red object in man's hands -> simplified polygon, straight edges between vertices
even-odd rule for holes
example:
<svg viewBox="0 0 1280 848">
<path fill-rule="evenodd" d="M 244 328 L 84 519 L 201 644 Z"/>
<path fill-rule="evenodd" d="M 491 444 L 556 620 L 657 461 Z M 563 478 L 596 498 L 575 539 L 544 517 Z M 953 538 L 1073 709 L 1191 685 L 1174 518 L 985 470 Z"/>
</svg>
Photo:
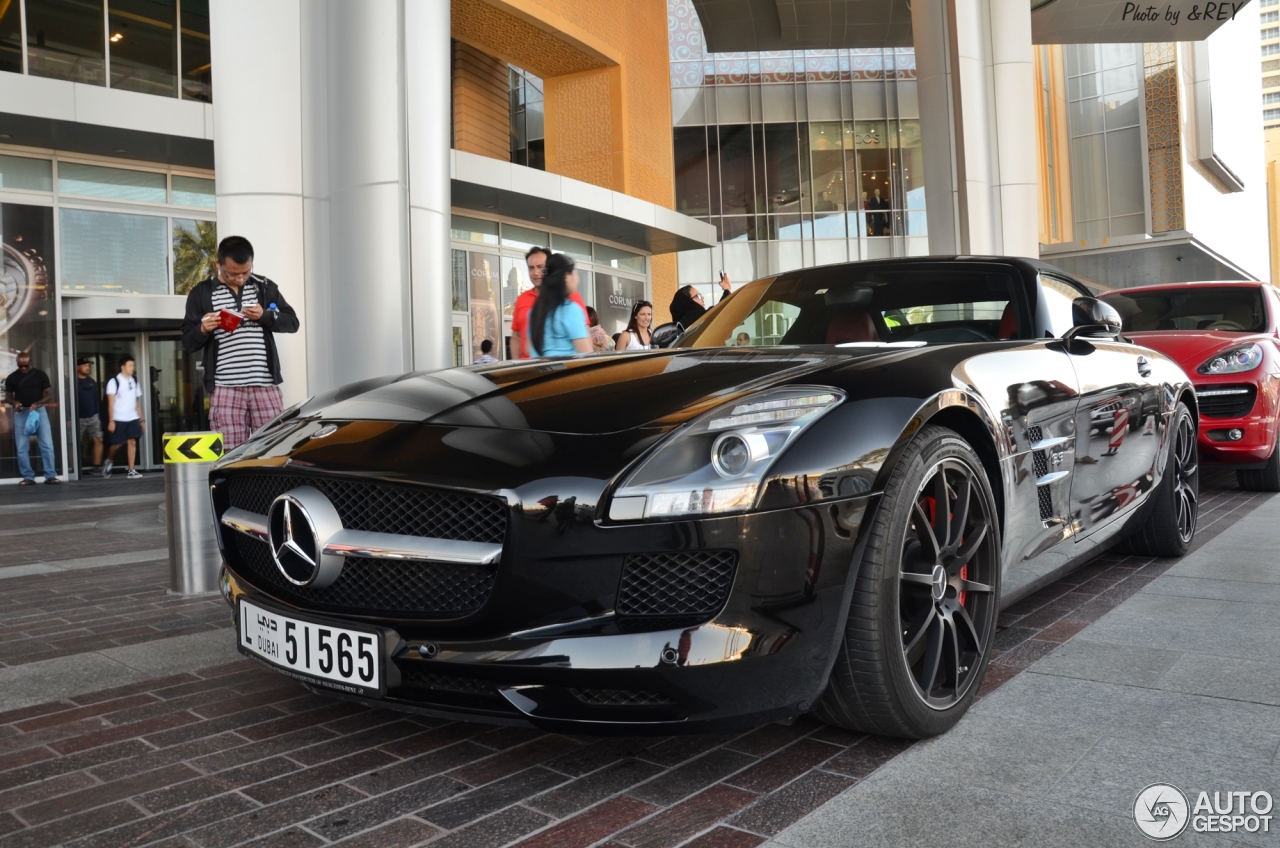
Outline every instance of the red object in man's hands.
<svg viewBox="0 0 1280 848">
<path fill-rule="evenodd" d="M 243 314 L 234 310 L 224 309 L 219 310 L 219 327 L 224 331 L 230 333 L 236 330 L 244 318 Z"/>
</svg>

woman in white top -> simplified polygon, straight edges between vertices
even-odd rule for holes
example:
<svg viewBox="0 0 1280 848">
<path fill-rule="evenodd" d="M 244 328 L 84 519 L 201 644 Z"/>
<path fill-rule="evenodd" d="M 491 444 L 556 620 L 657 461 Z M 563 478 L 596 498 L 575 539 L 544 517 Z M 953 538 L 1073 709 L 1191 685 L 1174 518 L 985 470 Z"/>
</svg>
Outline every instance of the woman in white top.
<svg viewBox="0 0 1280 848">
<path fill-rule="evenodd" d="M 651 348 L 651 334 L 650 330 L 653 319 L 653 308 L 651 303 L 647 301 L 638 301 L 634 306 L 629 323 L 626 329 L 618 337 L 615 350 L 642 350 Z"/>
</svg>

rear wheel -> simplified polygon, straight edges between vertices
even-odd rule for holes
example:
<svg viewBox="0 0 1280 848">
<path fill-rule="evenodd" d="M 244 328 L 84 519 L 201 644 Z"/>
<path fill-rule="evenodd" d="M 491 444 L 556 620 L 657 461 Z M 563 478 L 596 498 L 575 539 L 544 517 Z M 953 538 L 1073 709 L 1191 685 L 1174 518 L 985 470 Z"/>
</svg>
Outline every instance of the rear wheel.
<svg viewBox="0 0 1280 848">
<path fill-rule="evenodd" d="M 817 716 L 832 724 L 881 735 L 920 738 L 944 733 L 963 716 L 977 692 L 987 664 L 995 628 L 1000 566 L 999 530 L 992 491 L 978 455 L 956 432 L 940 427 L 926 427 L 905 451 L 891 476 L 871 527 L 841 647 L 828 687 L 815 709 Z"/>
<path fill-rule="evenodd" d="M 1275 492 L 1280 491 L 1280 442 L 1273 449 L 1272 453 L 1266 464 L 1262 469 L 1247 470 L 1240 470 L 1236 472 L 1237 482 L 1240 488 L 1249 491 L 1256 491 Z"/>
<path fill-rule="evenodd" d="M 1197 526 L 1199 497 L 1199 476 L 1196 426 L 1190 410 L 1180 403 L 1170 423 L 1171 433 L 1164 475 L 1154 496 L 1154 503 L 1142 527 L 1126 541 L 1125 548 L 1138 555 L 1167 557 L 1182 556 L 1188 550 Z"/>
</svg>

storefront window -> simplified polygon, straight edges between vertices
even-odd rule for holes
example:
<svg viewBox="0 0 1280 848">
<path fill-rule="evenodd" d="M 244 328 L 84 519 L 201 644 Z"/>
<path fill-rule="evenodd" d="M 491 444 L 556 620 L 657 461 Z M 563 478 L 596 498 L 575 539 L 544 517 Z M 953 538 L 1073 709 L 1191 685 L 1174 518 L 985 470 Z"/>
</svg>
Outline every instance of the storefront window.
<svg viewBox="0 0 1280 848">
<path fill-rule="evenodd" d="M 168 294 L 168 266 L 169 238 L 166 218 L 162 217 L 64 208 L 60 210 L 61 283 L 63 291 L 94 291 L 123 293 Z"/>
<path fill-rule="evenodd" d="M 457 312 L 466 312 L 468 308 L 468 286 L 467 255 L 465 250 L 451 250 L 452 279 L 452 311 Z"/>
<path fill-rule="evenodd" d="M 595 301 L 594 305 L 600 320 L 600 324 L 607 334 L 613 335 L 626 329 L 635 302 L 645 299 L 645 285 L 643 281 L 629 279 L 610 274 L 596 273 L 595 278 Z"/>
<path fill-rule="evenodd" d="M 212 209 L 216 208 L 215 180 L 177 175 L 173 175 L 171 179 L 172 193 L 172 201 L 174 205 Z"/>
<path fill-rule="evenodd" d="M 46 373 L 54 386 L 54 405 L 49 411 L 57 469 L 41 468 L 40 452 L 36 443 L 31 444 L 30 455 L 34 471 L 40 477 L 61 471 L 61 412 L 69 401 L 62 396 L 57 349 L 54 301 L 55 282 L 53 224 L 52 208 L 10 204 L 0 204 L 0 315 L 0 380 L 16 371 L 16 355 L 23 350 L 30 353 L 33 366 Z M 7 404 L 0 411 L 0 477 L 18 477 L 13 409 Z"/>
<path fill-rule="evenodd" d="M 0 71 L 15 73 L 22 73 L 21 14 L 21 7 L 19 2 L 11 2 L 0 4 Z"/>
<path fill-rule="evenodd" d="M 101 0 L 24 0 L 25 6 L 29 74 L 95 85 L 105 85 L 105 46 L 103 8 Z"/>
<path fill-rule="evenodd" d="M 596 243 L 595 248 L 596 262 L 602 265 L 643 274 L 646 273 L 646 262 L 644 256 Z"/>
<path fill-rule="evenodd" d="M 175 218 L 172 222 L 173 226 L 172 238 L 173 256 L 174 293 L 185 296 L 197 283 L 216 275 L 217 229 L 214 221 Z"/>
<path fill-rule="evenodd" d="M 509 319 L 513 317 L 515 301 L 521 293 L 532 287 L 532 283 L 528 276 L 527 263 L 524 257 L 503 256 L 501 268 L 502 280 L 502 313 L 504 318 Z"/>
<path fill-rule="evenodd" d="M 481 343 L 486 339 L 492 341 L 496 349 L 500 349 L 503 328 L 500 301 L 500 257 L 496 254 L 470 252 L 468 256 L 471 344 L 470 362 L 479 356 Z"/>
<path fill-rule="evenodd" d="M 168 198 L 165 174 L 148 171 L 106 167 L 66 162 L 60 162 L 58 168 L 58 189 L 61 194 L 104 198 L 114 200 L 165 204 Z"/>
<path fill-rule="evenodd" d="M 108 0 L 108 18 L 111 88 L 172 97 L 177 97 L 177 40 L 174 35 L 177 19 L 177 0 Z"/>
<path fill-rule="evenodd" d="M 52 164 L 49 160 L 0 155 L 0 188 L 50 192 L 52 188 Z"/>
<path fill-rule="evenodd" d="M 556 252 L 564 253 L 576 262 L 592 262 L 592 242 L 556 234 L 552 234 L 551 248 Z"/>
<path fill-rule="evenodd" d="M 471 218 L 457 215 L 452 215 L 451 220 L 451 239 L 458 241 L 465 241 L 478 244 L 495 245 L 499 243 L 497 222 Z"/>
<path fill-rule="evenodd" d="M 549 237 L 547 232 L 530 229 L 505 223 L 502 227 L 502 243 L 504 247 L 525 251 L 535 246 L 546 248 L 549 243 Z"/>
<path fill-rule="evenodd" d="M 180 42 L 182 73 L 181 80 L 182 98 L 203 102 L 212 102 L 208 0 L 180 0 L 180 23 L 181 35 Z"/>
</svg>

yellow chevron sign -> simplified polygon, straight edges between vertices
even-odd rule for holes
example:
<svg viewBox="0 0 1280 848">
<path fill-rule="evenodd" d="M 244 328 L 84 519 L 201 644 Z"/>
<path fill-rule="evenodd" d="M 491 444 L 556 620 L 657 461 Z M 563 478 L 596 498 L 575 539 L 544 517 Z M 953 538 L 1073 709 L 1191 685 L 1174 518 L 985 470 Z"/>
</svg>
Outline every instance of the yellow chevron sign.
<svg viewBox="0 0 1280 848">
<path fill-rule="evenodd" d="M 218 460 L 224 454 L 222 433 L 210 432 L 194 432 L 192 433 L 166 433 L 163 437 L 164 463 L 208 462 Z"/>
</svg>

